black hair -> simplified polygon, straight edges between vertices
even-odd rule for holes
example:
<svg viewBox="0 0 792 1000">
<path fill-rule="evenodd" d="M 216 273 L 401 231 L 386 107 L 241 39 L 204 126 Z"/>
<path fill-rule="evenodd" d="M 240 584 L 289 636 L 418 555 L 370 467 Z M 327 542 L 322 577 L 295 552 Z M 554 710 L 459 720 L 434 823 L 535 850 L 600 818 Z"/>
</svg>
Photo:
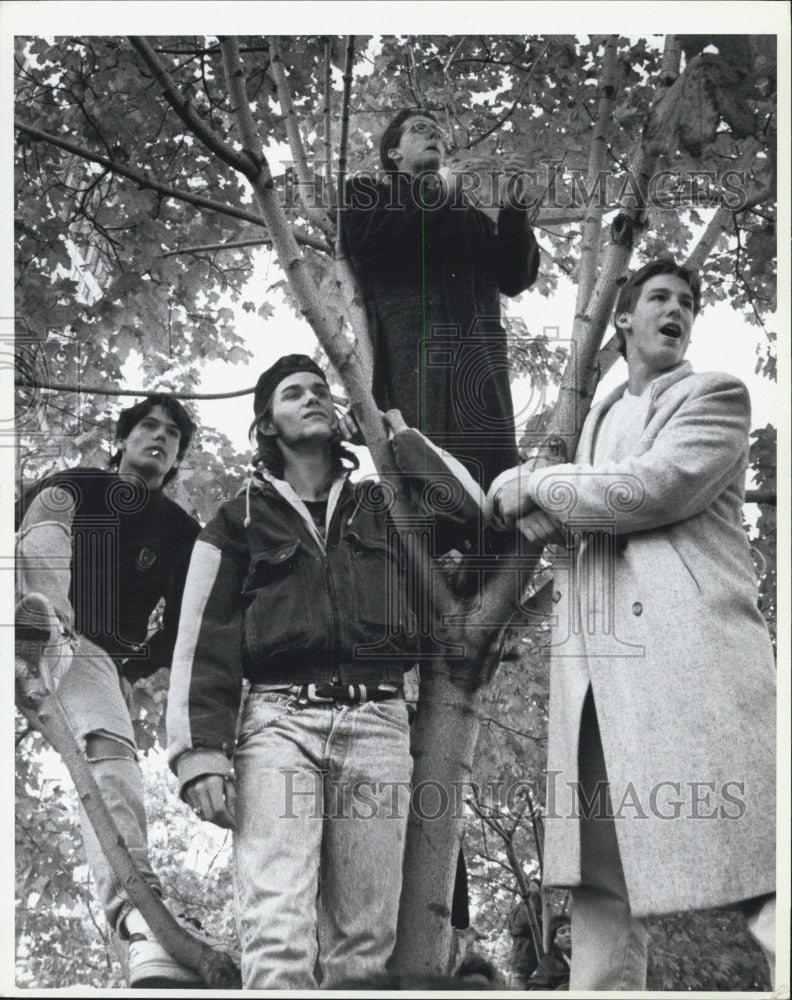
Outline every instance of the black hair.
<svg viewBox="0 0 792 1000">
<path fill-rule="evenodd" d="M 152 410 L 156 406 L 161 406 L 175 422 L 180 432 L 179 445 L 176 462 L 180 461 L 190 444 L 196 425 L 182 404 L 172 395 L 165 393 L 157 393 L 145 398 L 140 402 L 121 411 L 116 424 L 115 437 L 116 442 L 124 441 L 132 431 Z M 118 448 L 108 461 L 109 468 L 118 468 L 123 455 L 122 449 Z M 167 485 L 179 472 L 175 464 L 163 478 L 163 486 Z"/>
<path fill-rule="evenodd" d="M 410 118 L 419 117 L 425 117 L 436 123 L 436 118 L 424 109 L 419 107 L 410 107 L 399 110 L 388 124 L 380 140 L 380 160 L 385 171 L 389 173 L 399 173 L 399 167 L 388 155 L 389 150 L 399 145 L 402 136 L 404 123 Z"/>
<path fill-rule="evenodd" d="M 659 275 L 672 275 L 678 277 L 687 283 L 693 296 L 693 315 L 697 316 L 701 306 L 701 281 L 699 273 L 683 264 L 678 264 L 671 255 L 652 260 L 630 275 L 620 289 L 614 313 L 614 323 L 616 327 L 616 336 L 621 354 L 626 357 L 626 345 L 624 333 L 615 321 L 624 313 L 632 313 L 639 298 L 642 285 L 648 280 Z"/>
</svg>

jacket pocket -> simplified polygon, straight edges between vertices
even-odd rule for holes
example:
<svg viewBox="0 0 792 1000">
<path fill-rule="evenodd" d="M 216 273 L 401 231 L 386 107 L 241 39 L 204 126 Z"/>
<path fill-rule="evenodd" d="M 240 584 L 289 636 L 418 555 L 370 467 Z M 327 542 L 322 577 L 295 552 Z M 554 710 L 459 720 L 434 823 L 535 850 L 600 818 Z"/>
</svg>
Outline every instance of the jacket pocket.
<svg viewBox="0 0 792 1000">
<path fill-rule="evenodd" d="M 685 553 L 682 548 L 669 539 L 669 543 L 678 560 L 685 574 L 695 587 L 699 594 L 703 594 L 703 590 L 698 578 L 693 569 L 690 558 Z"/>
<path fill-rule="evenodd" d="M 243 593 L 250 602 L 245 612 L 244 621 L 245 654 L 254 663 L 287 649 L 298 649 L 306 644 L 314 629 L 314 623 L 304 567 L 298 541 L 290 541 L 279 546 L 256 552 L 251 561 L 248 574 L 243 585 Z"/>
<path fill-rule="evenodd" d="M 396 559 L 386 539 L 351 531 L 345 535 L 351 567 L 350 571 L 352 606 L 348 611 L 355 624 L 362 626 L 380 626 L 379 632 L 384 633 L 389 629 L 396 630 L 405 613 L 404 582 Z"/>
<path fill-rule="evenodd" d="M 370 713 L 406 732 L 409 732 L 409 716 L 405 701 L 400 696 L 380 701 L 371 701 L 364 704 Z"/>
</svg>

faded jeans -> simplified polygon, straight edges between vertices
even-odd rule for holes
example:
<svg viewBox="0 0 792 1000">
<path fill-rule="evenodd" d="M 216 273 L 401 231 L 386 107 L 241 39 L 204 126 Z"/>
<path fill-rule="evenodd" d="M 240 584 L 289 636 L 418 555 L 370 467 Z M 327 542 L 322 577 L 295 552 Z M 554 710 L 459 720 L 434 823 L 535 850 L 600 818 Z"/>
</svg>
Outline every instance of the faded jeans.
<svg viewBox="0 0 792 1000">
<path fill-rule="evenodd" d="M 99 646 L 79 635 L 71 664 L 57 687 L 57 693 L 75 736 L 85 751 L 88 736 L 108 737 L 98 755 L 90 758 L 91 768 L 105 804 L 144 879 L 159 892 L 160 884 L 151 867 L 148 855 L 143 780 L 139 765 L 130 711 L 132 686 L 121 677 L 113 660 Z M 17 551 L 17 597 L 37 591 L 48 597 L 63 620 L 71 623 L 73 616 L 69 600 L 72 554 L 70 538 L 71 511 L 63 504 L 45 503 L 39 495 L 32 503 L 20 528 Z M 86 857 L 96 883 L 97 893 L 110 926 L 115 929 L 131 907 L 124 891 L 112 872 L 81 804 L 80 815 Z M 59 636 L 53 642 L 64 642 Z"/>
<path fill-rule="evenodd" d="M 160 884 L 151 867 L 148 855 L 146 817 L 142 774 L 136 759 L 136 747 L 130 711 L 131 685 L 121 677 L 114 663 L 103 650 L 83 637 L 79 638 L 72 663 L 57 688 L 57 693 L 78 742 L 85 748 L 86 737 L 92 734 L 111 737 L 119 746 L 120 755 L 113 755 L 110 740 L 105 743 L 107 750 L 101 757 L 90 759 L 91 768 L 105 804 L 143 878 L 159 892 Z M 110 926 L 116 929 L 119 921 L 132 907 L 106 859 L 89 820 L 80 805 L 80 814 L 85 852 L 96 883 L 97 893 Z"/>
<path fill-rule="evenodd" d="M 244 989 L 316 989 L 318 966 L 323 989 L 348 979 L 382 973 L 395 943 L 412 765 L 406 705 L 401 697 L 360 704 L 310 704 L 301 708 L 290 693 L 251 690 L 244 708 L 234 762 L 237 782 L 237 822 L 234 843 L 235 889 L 242 954 L 242 976 Z"/>
</svg>

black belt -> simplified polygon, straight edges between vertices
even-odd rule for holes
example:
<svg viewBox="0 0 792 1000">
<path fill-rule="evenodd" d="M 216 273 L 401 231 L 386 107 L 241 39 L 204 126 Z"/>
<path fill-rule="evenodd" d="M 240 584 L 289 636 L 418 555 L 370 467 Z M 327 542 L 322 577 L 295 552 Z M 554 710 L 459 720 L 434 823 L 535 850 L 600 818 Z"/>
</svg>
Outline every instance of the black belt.
<svg viewBox="0 0 792 1000">
<path fill-rule="evenodd" d="M 279 688 L 268 685 L 252 685 L 251 691 L 279 691 L 290 694 L 295 697 L 298 704 L 332 703 L 337 702 L 358 704 L 370 701 L 380 701 L 395 697 L 401 697 L 403 693 L 401 687 L 391 686 L 369 687 L 363 684 L 314 683 L 308 684 L 286 686 Z"/>
</svg>

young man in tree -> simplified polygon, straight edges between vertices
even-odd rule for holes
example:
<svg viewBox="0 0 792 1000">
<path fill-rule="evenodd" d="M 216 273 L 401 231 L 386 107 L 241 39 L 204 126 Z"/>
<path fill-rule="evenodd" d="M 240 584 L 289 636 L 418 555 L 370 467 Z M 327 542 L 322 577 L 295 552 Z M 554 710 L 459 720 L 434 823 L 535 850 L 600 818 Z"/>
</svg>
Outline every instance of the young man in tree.
<svg viewBox="0 0 792 1000">
<path fill-rule="evenodd" d="M 75 734 L 82 743 L 104 801 L 142 876 L 161 895 L 161 887 L 148 858 L 144 791 L 130 712 L 133 705 L 132 683 L 170 665 L 190 552 L 201 525 L 164 494 L 189 444 L 195 426 L 183 406 L 170 395 L 158 394 L 122 411 L 116 426 L 117 449 L 110 461 L 111 471 L 80 467 L 44 478 L 25 498 L 26 508 L 18 536 L 17 559 L 19 602 L 16 615 L 17 657 L 41 671 L 49 690 L 55 690 Z M 138 910 L 133 908 L 109 866 L 88 818 L 81 812 L 85 850 L 108 923 L 128 945 L 130 986 L 202 985 L 194 972 L 180 965 L 153 936 Z M 163 628 L 149 639 L 149 622 L 164 599 Z"/>
<path fill-rule="evenodd" d="M 620 291 L 614 318 L 628 366 L 628 381 L 593 408 L 584 425 L 574 463 L 539 469 L 517 468 L 494 482 L 488 499 L 495 521 L 512 526 L 518 519 L 529 538 L 552 539 L 559 523 L 569 549 L 556 550 L 548 760 L 548 788 L 544 885 L 572 887 L 572 990 L 644 989 L 647 963 L 647 916 L 671 911 L 739 905 L 772 966 L 774 959 L 775 871 L 775 674 L 772 644 L 757 605 L 756 575 L 741 517 L 751 429 L 746 386 L 728 374 L 694 372 L 684 358 L 700 303 L 699 277 L 668 259 L 658 259 L 634 273 Z"/>
<path fill-rule="evenodd" d="M 416 660 L 416 644 L 408 613 L 403 568 L 381 495 L 348 482 L 348 473 L 358 462 L 340 441 L 341 429 L 324 373 L 308 356 L 289 354 L 259 377 L 254 400 L 257 471 L 237 497 L 223 505 L 195 544 L 186 585 L 167 712 L 169 755 L 185 800 L 200 818 L 234 830 L 234 865 L 244 989 L 314 989 L 318 953 L 323 987 L 382 972 L 394 946 L 412 765 L 402 676 Z M 243 680 L 249 683 L 234 749 Z"/>
<path fill-rule="evenodd" d="M 510 180 L 497 225 L 469 203 L 459 179 L 444 167 L 447 137 L 432 115 L 416 107 L 399 111 L 382 134 L 379 156 L 386 175 L 382 183 L 365 174 L 352 178 L 347 189 L 342 231 L 366 304 L 374 355 L 373 395 L 381 409 L 399 408 L 407 422 L 464 463 L 485 490 L 494 477 L 518 461 L 505 334 L 501 321 L 500 294 L 515 296 L 531 286 L 537 274 L 539 254 L 526 209 L 520 202 L 522 191 L 519 174 Z"/>
</svg>

